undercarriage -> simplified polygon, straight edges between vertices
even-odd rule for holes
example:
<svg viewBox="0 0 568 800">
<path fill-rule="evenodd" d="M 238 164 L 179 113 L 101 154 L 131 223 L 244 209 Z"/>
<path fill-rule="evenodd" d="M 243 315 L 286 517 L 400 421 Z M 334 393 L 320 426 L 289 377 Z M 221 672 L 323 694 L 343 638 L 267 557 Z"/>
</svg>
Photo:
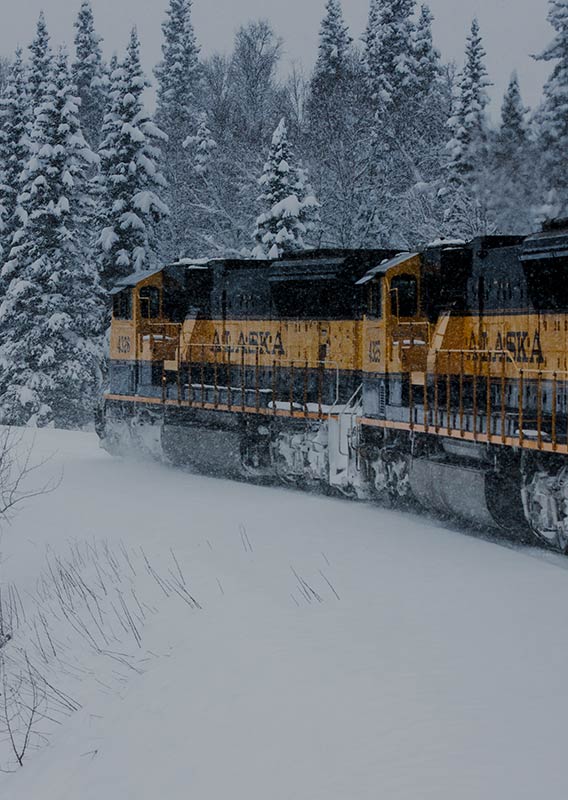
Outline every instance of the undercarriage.
<svg viewBox="0 0 568 800">
<path fill-rule="evenodd" d="M 369 500 L 393 507 L 419 506 L 443 518 L 457 519 L 479 528 L 499 531 L 521 542 L 537 541 L 564 554 L 568 551 L 568 469 L 562 457 L 528 453 L 485 443 L 460 442 L 440 435 L 388 430 L 379 426 L 370 428 L 359 423 L 357 403 L 321 420 L 277 418 L 199 409 L 180 409 L 110 401 L 101 412 L 97 428 L 103 447 L 115 456 L 133 453 L 186 467 L 201 473 L 260 483 L 279 483 L 315 491 L 332 492 L 355 499 Z"/>
</svg>

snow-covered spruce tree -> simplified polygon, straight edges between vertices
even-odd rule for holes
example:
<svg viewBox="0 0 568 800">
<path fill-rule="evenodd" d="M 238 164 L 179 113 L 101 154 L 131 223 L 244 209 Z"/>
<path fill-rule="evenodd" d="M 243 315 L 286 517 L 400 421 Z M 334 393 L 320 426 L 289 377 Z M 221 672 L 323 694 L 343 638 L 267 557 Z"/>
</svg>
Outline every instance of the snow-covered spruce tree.
<svg viewBox="0 0 568 800">
<path fill-rule="evenodd" d="M 486 151 L 488 124 L 486 110 L 489 100 L 487 89 L 490 83 L 485 65 L 485 51 L 483 47 L 478 21 L 474 19 L 467 39 L 465 64 L 459 80 L 459 95 L 456 106 L 456 112 L 451 121 L 454 136 L 448 147 L 451 155 L 451 167 L 458 175 L 467 176 L 475 172 Z"/>
<path fill-rule="evenodd" d="M 51 73 L 52 61 L 52 55 L 50 45 L 50 38 L 47 29 L 45 17 L 42 10 L 39 17 L 36 30 L 36 34 L 30 48 L 30 55 L 28 75 L 28 91 L 31 108 L 33 114 L 43 100 L 43 95 L 46 85 L 47 80 Z"/>
<path fill-rule="evenodd" d="M 433 44 L 432 25 L 434 17 L 428 5 L 422 3 L 416 24 L 414 36 L 414 59 L 417 71 L 416 78 L 416 87 L 419 94 L 424 97 L 432 91 L 440 77 L 440 54 Z"/>
<path fill-rule="evenodd" d="M 368 24 L 364 35 L 365 49 L 364 54 L 369 91 L 377 109 L 383 111 L 392 106 L 399 108 L 407 96 L 411 95 L 415 92 L 417 77 L 417 68 L 414 49 L 414 28 L 413 15 L 415 7 L 415 0 L 371 0 Z"/>
<path fill-rule="evenodd" d="M 367 24 L 362 36 L 363 46 L 363 60 L 365 68 L 365 76 L 368 89 L 371 95 L 374 87 L 372 83 L 372 75 L 378 53 L 378 36 L 379 10 L 380 0 L 370 0 Z"/>
<path fill-rule="evenodd" d="M 22 225 L 15 235 L 9 261 L 3 270 L 12 277 L 0 306 L 0 419 L 6 424 L 55 424 L 62 427 L 76 427 L 91 419 L 100 384 L 100 343 L 104 307 L 96 267 L 86 240 L 90 208 L 85 170 L 96 159 L 82 135 L 78 117 L 78 103 L 70 75 L 66 54 L 62 52 L 58 57 L 53 72 L 46 82 L 44 101 L 36 111 L 31 138 L 31 156 L 24 171 L 24 188 L 20 196 Z"/>
<path fill-rule="evenodd" d="M 100 140 L 104 112 L 105 98 L 105 69 L 102 57 L 101 44 L 102 38 L 95 31 L 93 11 L 90 0 L 82 0 L 81 7 L 75 25 L 76 32 L 75 39 L 76 56 L 72 66 L 73 77 L 81 103 L 80 110 L 80 119 L 85 138 L 95 150 Z"/>
<path fill-rule="evenodd" d="M 444 181 L 443 165 L 449 134 L 447 123 L 451 113 L 452 99 L 452 85 L 447 72 L 442 66 L 439 52 L 434 45 L 432 31 L 433 16 L 428 5 L 422 5 L 415 27 L 414 38 L 414 57 L 417 71 L 414 92 L 408 99 L 401 127 L 397 132 L 395 141 L 399 143 L 397 160 L 407 166 L 400 171 L 408 176 L 407 189 L 399 195 L 398 221 L 405 232 L 407 246 L 411 246 L 438 238 L 444 227 L 444 208 L 440 198 L 440 191 Z"/>
<path fill-rule="evenodd" d="M 370 0 L 367 26 L 362 37 L 363 44 L 362 61 L 365 94 L 363 102 L 360 107 L 363 124 L 359 148 L 363 155 L 364 168 L 362 174 L 366 179 L 366 187 L 359 200 L 354 225 L 358 246 L 370 245 L 372 241 L 379 244 L 390 238 L 390 233 L 383 224 L 384 210 L 387 201 L 386 192 L 386 165 L 388 149 L 383 139 L 378 137 L 376 122 L 380 107 L 378 82 L 375 78 L 375 71 L 380 69 L 379 19 L 381 0 Z"/>
<path fill-rule="evenodd" d="M 210 171 L 212 160 L 217 149 L 217 145 L 208 126 L 208 121 L 206 113 L 201 113 L 198 119 L 198 126 L 196 134 L 187 138 L 182 144 L 190 156 L 191 169 L 194 174 L 200 176 L 206 176 Z"/>
<path fill-rule="evenodd" d="M 503 101 L 501 112 L 501 124 L 497 139 L 497 162 L 509 159 L 515 150 L 522 150 L 527 138 L 527 110 L 524 106 L 522 101 L 518 77 L 515 70 L 511 76 Z"/>
<path fill-rule="evenodd" d="M 319 79 L 327 83 L 333 84 L 341 80 L 344 75 L 349 74 L 350 66 L 350 53 L 352 40 L 343 16 L 340 0 L 327 0 L 324 17 L 321 23 L 319 38 L 319 50 L 314 75 L 314 83 Z"/>
<path fill-rule="evenodd" d="M 143 93 L 147 83 L 140 64 L 140 47 L 137 32 L 133 28 L 124 63 L 111 73 L 110 109 L 105 116 L 102 141 L 99 151 L 101 159 L 98 195 L 100 236 L 98 241 L 101 254 L 101 272 L 104 285 L 110 288 L 120 276 L 154 267 L 159 257 L 158 228 L 169 210 L 161 197 L 167 185 L 158 167 L 160 152 L 158 145 L 166 136 L 151 120 L 143 105 Z"/>
<path fill-rule="evenodd" d="M 533 209 L 537 196 L 535 190 L 538 184 L 536 170 L 537 154 L 529 135 L 527 119 L 528 111 L 523 105 L 516 71 L 512 76 L 503 100 L 500 127 L 493 139 L 491 160 L 493 181 L 492 192 L 493 216 L 499 233 L 511 234 L 528 233 L 534 228 L 535 221 Z"/>
<path fill-rule="evenodd" d="M 448 144 L 447 180 L 445 191 L 445 219 L 449 235 L 467 238 L 490 233 L 493 229 L 489 211 L 490 202 L 489 187 L 491 183 L 490 168 L 488 161 L 488 135 L 489 129 L 486 111 L 489 100 L 487 89 L 490 83 L 485 65 L 485 51 L 483 47 L 478 21 L 474 19 L 467 39 L 465 63 L 459 79 L 459 91 L 454 114 L 450 121 L 451 138 Z"/>
<path fill-rule="evenodd" d="M 364 36 L 364 61 L 368 103 L 372 113 L 368 136 L 364 140 L 369 153 L 369 189 L 362 198 L 360 223 L 363 241 L 406 246 L 415 244 L 407 214 L 416 196 L 415 187 L 426 187 L 432 183 L 432 176 L 426 173 L 423 162 L 430 160 L 427 151 L 437 146 L 432 140 L 430 121 L 427 130 L 418 122 L 422 112 L 428 108 L 424 94 L 437 54 L 431 43 L 430 18 L 427 11 L 420 16 L 418 33 L 414 19 L 415 0 L 372 0 L 367 27 Z M 425 76 L 421 76 L 418 58 L 426 58 L 430 63 Z M 432 110 L 439 106 L 436 102 L 431 105 Z"/>
<path fill-rule="evenodd" d="M 550 0 L 548 19 L 556 33 L 555 38 L 544 52 L 537 57 L 540 60 L 554 62 L 554 68 L 544 87 L 544 100 L 538 115 L 539 140 L 545 189 L 544 205 L 541 211 L 541 216 L 548 217 L 568 216 L 568 171 L 567 167 L 568 139 L 568 0 Z"/>
<path fill-rule="evenodd" d="M 27 80 L 23 63 L 22 50 L 18 47 L 0 103 L 0 293 L 3 288 L 2 283 L 1 268 L 9 253 L 12 237 L 19 223 L 16 213 L 17 207 L 17 199 L 21 186 L 20 179 L 29 154 L 28 122 L 29 118 L 29 107 L 27 93 Z"/>
<path fill-rule="evenodd" d="M 9 78 L 9 74 L 11 66 L 11 59 L 5 56 L 0 56 L 0 93 L 3 92 L 7 83 Z"/>
<path fill-rule="evenodd" d="M 183 145 L 188 136 L 195 134 L 199 112 L 201 68 L 199 62 L 199 51 L 191 19 L 192 0 L 170 0 L 167 17 L 162 27 L 164 38 L 162 47 L 163 59 L 155 70 L 158 86 L 156 122 L 168 137 L 162 144 L 164 175 L 169 186 L 166 197 L 170 210 L 170 215 L 164 227 L 164 251 L 169 256 L 186 255 L 191 245 L 190 235 L 193 222 L 190 211 L 189 195 L 190 191 L 188 164 Z"/>
<path fill-rule="evenodd" d="M 317 192 L 323 203 L 321 218 L 322 241 L 327 245 L 349 247 L 359 243 L 355 224 L 359 214 L 360 197 L 366 196 L 367 171 L 365 161 L 368 155 L 361 145 L 365 138 L 365 115 L 362 111 L 366 96 L 361 92 L 362 78 L 362 66 L 358 55 L 352 46 L 352 41 L 344 20 L 339 0 L 328 0 L 321 25 L 318 57 L 313 75 L 309 84 L 306 108 L 306 126 L 307 130 L 305 151 L 310 165 L 310 173 Z"/>
<path fill-rule="evenodd" d="M 274 132 L 268 158 L 259 182 L 263 192 L 259 199 L 264 209 L 257 219 L 254 235 L 256 246 L 252 254 L 257 259 L 276 258 L 286 252 L 302 250 L 306 248 L 304 237 L 313 229 L 318 217 L 319 205 L 308 182 L 305 170 L 293 166 L 293 155 L 288 139 L 284 117 Z"/>
</svg>

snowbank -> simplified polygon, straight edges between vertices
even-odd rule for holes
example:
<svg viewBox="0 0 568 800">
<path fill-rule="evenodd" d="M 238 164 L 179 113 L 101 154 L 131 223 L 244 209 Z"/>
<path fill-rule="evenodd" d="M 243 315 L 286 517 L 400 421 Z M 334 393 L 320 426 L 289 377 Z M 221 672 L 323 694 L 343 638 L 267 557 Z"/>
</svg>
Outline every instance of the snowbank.
<svg viewBox="0 0 568 800">
<path fill-rule="evenodd" d="M 559 558 L 548 560 L 448 531 L 429 521 L 367 505 L 209 479 L 150 464 L 113 460 L 98 449 L 93 435 L 40 431 L 35 445 L 38 457 L 57 451 L 44 470 L 46 477 L 64 473 L 58 491 L 30 502 L 5 533 L 2 545 L 4 578 L 17 583 L 22 594 L 32 592 L 45 560 L 45 546 L 63 553 L 72 539 L 103 537 L 132 551 L 142 546 L 150 559 L 165 565 L 172 547 L 201 609 L 191 608 L 176 595 L 151 597 L 156 611 L 145 624 L 138 656 L 139 672 L 121 671 L 115 685 L 105 690 L 87 675 L 81 683 L 82 708 L 51 733 L 48 746 L 32 754 L 15 775 L 0 775 L 0 794 L 13 800 L 187 799 L 282 800 L 452 800 L 561 798 L 568 795 L 564 738 L 568 707 L 565 679 L 568 643 L 564 630 L 564 609 L 568 601 L 566 563 Z M 136 644 L 125 635 L 125 648 L 136 654 Z"/>
</svg>

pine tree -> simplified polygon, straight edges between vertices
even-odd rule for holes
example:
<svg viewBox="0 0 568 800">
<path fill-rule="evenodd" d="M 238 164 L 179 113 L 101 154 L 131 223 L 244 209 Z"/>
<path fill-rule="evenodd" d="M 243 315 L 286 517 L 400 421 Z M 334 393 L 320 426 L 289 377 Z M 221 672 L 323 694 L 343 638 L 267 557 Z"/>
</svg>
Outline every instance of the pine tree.
<svg viewBox="0 0 568 800">
<path fill-rule="evenodd" d="M 364 54 L 369 91 L 377 109 L 384 113 L 390 107 L 400 108 L 407 96 L 412 96 L 416 90 L 417 68 L 414 51 L 414 29 L 413 16 L 416 0 L 371 0 L 368 24 L 364 35 L 365 49 Z"/>
<path fill-rule="evenodd" d="M 82 135 L 78 117 L 78 101 L 71 81 L 66 54 L 59 55 L 51 81 L 46 83 L 43 102 L 37 110 L 31 136 L 31 155 L 24 172 L 24 189 L 20 196 L 22 226 L 15 234 L 9 261 L 4 269 L 12 277 L 0 308 L 1 343 L 0 348 L 0 419 L 7 424 L 54 424 L 65 427 L 81 425 L 91 418 L 100 383 L 100 343 L 103 309 L 97 273 L 86 239 L 90 210 L 85 169 L 96 159 Z"/>
<path fill-rule="evenodd" d="M 120 133 L 120 118 L 116 112 L 118 111 L 117 105 L 120 94 L 123 89 L 124 71 L 115 52 L 111 58 L 106 71 L 106 83 L 107 87 L 102 124 L 100 134 L 101 143 L 100 150 L 104 149 L 105 153 L 115 151 Z M 95 181 L 97 194 L 102 191 L 104 181 L 102 177 L 104 173 L 104 168 Z M 106 164 L 101 157 L 101 165 Z"/>
<path fill-rule="evenodd" d="M 414 94 L 408 98 L 402 124 L 397 126 L 395 139 L 401 146 L 395 160 L 399 174 L 406 175 L 406 184 L 397 199 L 397 227 L 404 232 L 405 245 L 413 247 L 439 237 L 444 223 L 444 208 L 439 195 L 444 182 L 443 164 L 448 138 L 448 120 L 451 109 L 451 86 L 447 73 L 442 66 L 439 52 L 434 45 L 432 31 L 433 16 L 428 5 L 422 5 L 414 33 L 414 57 L 417 67 Z"/>
<path fill-rule="evenodd" d="M 166 21 L 162 25 L 164 40 L 162 47 L 163 61 L 156 67 L 155 72 L 158 81 L 157 118 L 167 124 L 187 125 L 193 122 L 192 113 L 198 101 L 199 79 L 200 74 L 199 51 L 191 19 L 192 0 L 170 0 Z"/>
<path fill-rule="evenodd" d="M 497 160 L 509 160 L 512 156 L 522 157 L 522 152 L 527 142 L 527 109 L 523 106 L 517 74 L 515 70 L 512 75 L 504 97 L 501 112 L 501 124 L 497 139 Z"/>
<path fill-rule="evenodd" d="M 454 115 L 450 121 L 452 137 L 448 145 L 448 183 L 446 193 L 446 221 L 452 235 L 466 238 L 491 232 L 492 224 L 488 216 L 489 199 L 487 195 L 490 181 L 488 158 L 488 123 L 486 111 L 489 100 L 487 89 L 490 83 L 484 61 L 485 57 L 478 21 L 474 18 L 466 46 L 466 59 L 459 83 L 459 94 Z"/>
<path fill-rule="evenodd" d="M 8 256 L 13 235 L 19 224 L 17 213 L 17 199 L 21 186 L 20 180 L 23 169 L 29 155 L 28 125 L 29 119 L 29 107 L 27 93 L 27 81 L 23 61 L 22 50 L 18 48 L 10 70 L 8 82 L 0 102 L 0 268 Z M 2 287 L 2 279 L 0 270 L 0 290 Z"/>
<path fill-rule="evenodd" d="M 201 69 L 199 62 L 199 51 L 191 19 L 192 0 L 170 0 L 167 18 L 163 25 L 164 42 L 162 46 L 163 60 L 155 70 L 158 86 L 156 121 L 168 138 L 162 144 L 164 174 L 168 183 L 167 199 L 171 213 L 164 230 L 166 245 L 165 249 L 170 256 L 182 255 L 187 250 L 192 221 L 188 212 L 189 198 L 189 184 L 188 164 L 183 149 L 183 142 L 196 131 L 199 110 Z"/>
<path fill-rule="evenodd" d="M 83 0 L 75 25 L 76 31 L 75 41 L 76 57 L 72 67 L 73 76 L 81 102 L 80 111 L 80 121 L 86 139 L 93 148 L 97 147 L 100 140 L 101 128 L 103 122 L 105 98 L 104 84 L 105 72 L 101 49 L 102 38 L 95 31 L 93 11 L 90 0 Z"/>
<path fill-rule="evenodd" d="M 30 47 L 29 82 L 28 92 L 32 111 L 38 108 L 42 101 L 45 88 L 51 79 L 52 57 L 50 45 L 50 40 L 44 14 L 42 10 L 39 17 L 36 30 L 36 35 Z"/>
<path fill-rule="evenodd" d="M 293 166 L 293 155 L 288 139 L 285 121 L 283 118 L 274 132 L 267 162 L 259 182 L 262 189 L 260 200 L 264 209 L 257 219 L 256 229 L 254 233 L 256 244 L 253 254 L 255 258 L 276 258 L 286 252 L 302 250 L 306 247 L 304 236 L 312 230 L 317 219 L 319 205 L 308 182 L 305 170 Z"/>
<path fill-rule="evenodd" d="M 486 110 L 489 100 L 486 89 L 490 84 L 484 61 L 485 55 L 478 23 L 474 18 L 466 47 L 466 62 L 460 77 L 459 87 L 460 91 L 455 114 L 451 122 L 454 136 L 448 146 L 451 156 L 450 168 L 459 176 L 466 177 L 474 173 L 485 153 L 488 128 Z"/>
<path fill-rule="evenodd" d="M 546 194 L 546 205 L 542 210 L 545 216 L 552 216 L 568 215 L 568 175 L 566 155 L 568 151 L 568 0 L 550 0 L 548 20 L 556 32 L 555 38 L 546 50 L 538 56 L 539 60 L 555 62 L 554 68 L 544 88 L 544 100 L 538 116 L 540 147 L 542 155 L 543 169 Z"/>
<path fill-rule="evenodd" d="M 208 126 L 208 121 L 206 113 L 201 113 L 198 119 L 198 126 L 197 133 L 193 136 L 188 137 L 184 142 L 183 145 L 190 155 L 192 171 L 197 175 L 203 177 L 207 175 L 211 167 L 211 163 L 218 146 Z"/>
<path fill-rule="evenodd" d="M 306 108 L 307 135 L 305 148 L 310 166 L 310 172 L 319 197 L 323 200 L 321 215 L 322 240 L 328 246 L 352 247 L 358 244 L 356 224 L 361 196 L 367 196 L 368 171 L 365 167 L 364 128 L 365 119 L 362 110 L 365 100 L 361 92 L 362 67 L 358 55 L 352 48 L 352 41 L 344 20 L 339 0 L 329 0 L 321 26 L 318 59 L 309 87 Z"/>
<path fill-rule="evenodd" d="M 362 115 L 367 124 L 360 137 L 360 146 L 367 154 L 368 187 L 361 197 L 358 225 L 361 243 L 413 247 L 429 233 L 429 218 L 442 216 L 438 195 L 440 179 L 440 155 L 447 139 L 444 128 L 447 121 L 449 98 L 442 76 L 438 53 L 433 44 L 431 28 L 432 15 L 427 7 L 422 8 L 418 20 L 414 21 L 415 0 L 371 0 L 368 24 L 365 32 L 363 57 L 368 101 Z"/>
<path fill-rule="evenodd" d="M 362 37 L 363 45 L 363 61 L 365 68 L 365 75 L 367 84 L 372 96 L 374 87 L 373 77 L 378 60 L 379 55 L 378 50 L 379 16 L 380 0 L 370 0 L 368 19 L 366 27 Z"/>
<path fill-rule="evenodd" d="M 494 139 L 492 156 L 490 160 L 492 169 L 492 215 L 495 220 L 497 229 L 500 233 L 511 234 L 527 233 L 533 230 L 536 176 L 535 172 L 536 154 L 529 136 L 527 118 L 528 110 L 523 106 L 517 74 L 513 72 L 503 100 L 500 127 Z"/>
<path fill-rule="evenodd" d="M 314 81 L 323 80 L 329 83 L 341 81 L 344 76 L 349 74 L 350 68 L 350 53 L 352 40 L 343 16 L 340 0 L 326 0 L 325 15 L 322 21 L 319 36 L 319 50 L 315 68 Z"/>
<path fill-rule="evenodd" d="M 416 79 L 417 83 L 417 89 L 422 97 L 431 92 L 440 77 L 440 53 L 433 45 L 432 24 L 434 17 L 428 5 L 422 4 L 416 26 L 414 38 L 414 58 L 417 69 Z"/>
<path fill-rule="evenodd" d="M 158 227 L 169 211 L 161 196 L 168 185 L 158 168 L 159 150 L 157 144 L 165 139 L 165 135 L 150 119 L 143 105 L 143 92 L 147 85 L 140 63 L 140 47 L 137 32 L 133 29 L 124 63 L 111 74 L 111 107 L 104 120 L 104 138 L 100 148 L 101 168 L 99 179 L 99 223 L 102 229 L 98 242 L 102 252 L 101 271 L 105 285 L 112 286 L 120 276 L 151 268 L 157 263 L 159 252 Z"/>
</svg>

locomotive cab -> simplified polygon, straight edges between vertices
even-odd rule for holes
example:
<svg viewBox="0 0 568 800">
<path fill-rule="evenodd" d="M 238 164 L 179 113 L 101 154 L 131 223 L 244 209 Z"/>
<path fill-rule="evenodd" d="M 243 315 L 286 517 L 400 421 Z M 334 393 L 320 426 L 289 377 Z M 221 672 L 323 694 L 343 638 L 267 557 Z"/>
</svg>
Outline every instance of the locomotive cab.
<svg viewBox="0 0 568 800">
<path fill-rule="evenodd" d="M 146 329 L 154 322 L 160 319 L 163 312 L 162 305 L 162 276 L 161 269 L 128 275 L 120 280 L 111 292 L 112 304 L 112 318 L 110 342 L 110 356 L 109 379 L 111 393 L 118 395 L 135 395 L 141 380 L 140 361 L 143 357 L 144 350 L 148 345 L 144 335 Z"/>
<path fill-rule="evenodd" d="M 430 325 L 424 311 L 422 279 L 422 259 L 418 253 L 402 254 L 391 261 L 385 275 L 385 319 L 387 330 L 387 341 L 389 368 L 393 371 L 414 373 L 425 368 L 430 336 Z"/>
<path fill-rule="evenodd" d="M 363 326 L 362 359 L 364 405 L 366 413 L 373 416 L 384 417 L 388 405 L 401 407 L 408 392 L 407 384 L 409 376 L 419 382 L 426 366 L 432 326 L 425 312 L 422 259 L 421 254 L 405 252 L 384 260 L 370 270 L 357 283 L 366 293 L 366 313 Z"/>
</svg>

